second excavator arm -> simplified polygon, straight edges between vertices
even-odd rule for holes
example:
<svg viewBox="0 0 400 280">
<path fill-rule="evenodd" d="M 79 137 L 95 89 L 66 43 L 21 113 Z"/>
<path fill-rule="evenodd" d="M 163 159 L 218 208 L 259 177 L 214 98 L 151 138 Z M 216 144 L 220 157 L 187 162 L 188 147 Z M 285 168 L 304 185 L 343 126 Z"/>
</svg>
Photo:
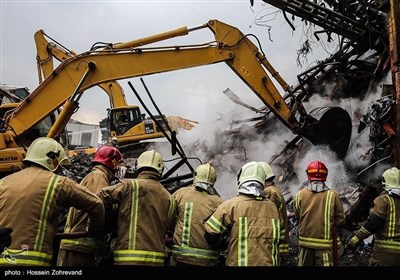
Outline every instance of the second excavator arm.
<svg viewBox="0 0 400 280">
<path fill-rule="evenodd" d="M 163 137 L 163 134 L 157 130 L 157 126 L 154 122 L 146 121 L 142 118 L 139 107 L 134 105 L 128 105 L 122 86 L 116 81 L 109 81 L 98 85 L 109 96 L 110 106 L 111 109 L 108 115 L 108 124 L 109 138 L 116 136 L 120 144 L 133 143 L 140 141 Z M 36 58 L 38 67 L 39 83 L 43 82 L 43 77 L 46 78 L 54 71 L 53 57 L 61 62 L 77 55 L 77 54 L 49 36 L 42 30 L 38 30 L 34 35 L 35 42 L 37 50 L 37 54 Z M 168 124 L 176 133 L 180 129 L 191 130 L 196 122 L 187 120 L 178 116 L 167 116 Z M 119 126 L 116 118 L 123 110 L 132 117 L 125 125 Z M 49 136 L 54 137 L 59 131 L 52 130 Z M 71 107 L 79 106 L 77 103 Z"/>
<path fill-rule="evenodd" d="M 36 56 L 39 79 L 39 84 L 52 73 L 54 69 L 53 57 L 61 62 L 72 57 L 77 55 L 74 51 L 70 50 L 63 46 L 47 40 L 46 37 L 47 36 L 43 30 L 39 30 L 34 34 L 34 38 L 37 50 L 37 56 Z M 122 86 L 118 82 L 112 81 L 107 82 L 99 84 L 98 86 L 103 89 L 105 93 L 109 96 L 110 104 L 111 108 L 118 107 L 127 106 L 127 102 L 125 96 Z"/>
</svg>

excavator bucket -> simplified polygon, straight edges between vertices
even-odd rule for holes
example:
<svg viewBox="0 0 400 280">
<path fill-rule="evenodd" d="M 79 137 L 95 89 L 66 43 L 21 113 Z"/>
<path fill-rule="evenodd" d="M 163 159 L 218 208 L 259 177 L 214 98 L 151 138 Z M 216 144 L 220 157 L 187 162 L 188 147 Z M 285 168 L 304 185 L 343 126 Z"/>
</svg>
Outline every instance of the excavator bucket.
<svg viewBox="0 0 400 280">
<path fill-rule="evenodd" d="M 317 108 L 311 111 L 305 125 L 301 130 L 300 134 L 310 140 L 315 145 L 328 145 L 332 151 L 336 153 L 339 158 L 345 158 L 351 140 L 352 124 L 351 119 L 347 111 L 339 107 L 324 107 L 322 108 Z"/>
</svg>

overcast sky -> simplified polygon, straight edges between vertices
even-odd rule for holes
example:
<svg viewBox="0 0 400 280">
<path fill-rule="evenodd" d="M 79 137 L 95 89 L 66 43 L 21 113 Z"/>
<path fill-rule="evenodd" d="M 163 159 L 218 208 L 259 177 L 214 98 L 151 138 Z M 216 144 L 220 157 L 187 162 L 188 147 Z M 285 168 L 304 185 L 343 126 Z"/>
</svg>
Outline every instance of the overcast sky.
<svg viewBox="0 0 400 280">
<path fill-rule="evenodd" d="M 296 51 L 299 47 L 302 33 L 297 31 L 293 34 L 281 15 L 267 23 L 273 25 L 271 36 L 273 42 L 268 39 L 268 31 L 266 27 L 257 26 L 253 20 L 274 10 L 261 1 L 256 1 L 252 8 L 249 0 L 233 1 L 147 1 L 30 1 L 0 0 L 1 31 L 0 56 L 1 54 L 0 83 L 27 87 L 32 91 L 39 85 L 36 64 L 36 49 L 33 37 L 37 30 L 42 29 L 50 36 L 68 48 L 78 53 L 86 51 L 97 41 L 114 43 L 128 41 L 163 32 L 183 26 L 194 27 L 205 23 L 210 19 L 217 19 L 240 29 L 244 34 L 251 33 L 258 37 L 268 58 L 289 84 L 296 84 L 296 75 L 305 70 L 296 66 Z M 224 63 L 143 77 L 163 113 L 167 115 L 178 115 L 201 122 L 230 110 L 232 103 L 222 92 L 228 87 L 250 104 L 257 107 L 263 106 L 261 102 L 247 87 Z M 86 92 L 82 98 L 80 110 L 72 117 L 83 122 L 96 123 L 106 116 L 106 109 L 109 105 L 107 97 L 98 87 Z M 211 31 L 206 29 L 167 41 L 172 45 L 183 44 L 205 43 L 214 39 Z M 132 82 L 139 92 L 145 94 L 138 78 L 120 81 L 124 88 L 129 104 L 139 104 L 127 84 L 128 80 Z M 273 19 L 274 15 L 263 17 Z"/>
</svg>

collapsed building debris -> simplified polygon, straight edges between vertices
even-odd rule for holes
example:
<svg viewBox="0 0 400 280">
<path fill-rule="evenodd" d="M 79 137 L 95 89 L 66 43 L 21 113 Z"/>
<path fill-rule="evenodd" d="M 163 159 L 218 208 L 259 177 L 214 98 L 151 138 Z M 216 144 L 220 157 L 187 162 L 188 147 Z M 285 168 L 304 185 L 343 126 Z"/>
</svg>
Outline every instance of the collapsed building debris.
<svg viewBox="0 0 400 280">
<path fill-rule="evenodd" d="M 399 27 L 398 18 L 393 15 L 398 13 L 399 7 L 398 1 L 330 1 L 314 1 L 300 0 L 296 1 L 264 0 L 263 1 L 281 10 L 286 20 L 293 29 L 296 16 L 309 25 L 308 29 L 315 28 L 313 34 L 317 40 L 321 40 L 320 34 L 325 32 L 327 42 L 332 41 L 332 33 L 339 34 L 338 49 L 335 53 L 308 70 L 298 75 L 299 84 L 292 89 L 294 97 L 303 100 L 309 100 L 311 96 L 317 94 L 331 100 L 333 104 L 340 101 L 343 105 L 345 99 L 354 98 L 365 100 L 376 91 L 381 91 L 378 96 L 369 107 L 369 111 L 360 117 L 356 109 L 353 114 L 353 127 L 359 120 L 358 134 L 368 127 L 369 131 L 369 137 L 372 147 L 359 156 L 365 158 L 364 165 L 353 166 L 348 163 L 346 167 L 353 175 L 351 179 L 359 192 L 357 201 L 349 209 L 348 218 L 353 222 L 360 222 L 365 218 L 373 198 L 378 194 L 380 184 L 378 177 L 384 167 L 397 162 L 396 131 L 397 132 L 395 99 L 399 90 L 398 84 L 394 83 L 385 85 L 379 89 L 379 84 L 388 74 L 392 73 L 392 80 L 395 81 L 398 74 L 398 59 L 397 55 L 399 47 L 398 37 Z M 284 147 L 281 153 L 282 162 L 288 163 L 292 157 L 286 157 L 285 153 L 289 148 Z M 356 145 L 357 136 L 353 135 L 352 145 Z M 330 82 L 336 85 L 331 89 L 326 88 Z M 285 13 L 290 13 L 292 17 L 290 21 Z M 289 141 L 288 147 L 293 146 L 293 142 Z M 299 141 L 304 142 L 303 139 L 295 139 Z M 349 193 L 355 194 L 352 189 Z"/>
</svg>

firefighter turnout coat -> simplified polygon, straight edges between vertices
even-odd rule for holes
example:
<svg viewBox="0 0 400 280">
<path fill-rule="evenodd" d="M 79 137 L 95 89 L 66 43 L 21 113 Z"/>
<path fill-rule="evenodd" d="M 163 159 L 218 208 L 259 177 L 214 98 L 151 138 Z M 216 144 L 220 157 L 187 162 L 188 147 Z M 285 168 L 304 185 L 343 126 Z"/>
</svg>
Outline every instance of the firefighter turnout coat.
<svg viewBox="0 0 400 280">
<path fill-rule="evenodd" d="M 91 172 L 84 177 L 80 184 L 85 187 L 94 194 L 98 194 L 102 188 L 109 186 L 111 181 L 114 176 L 110 170 L 102 165 L 99 164 L 94 166 Z M 86 237 L 88 238 L 68 239 L 61 239 L 60 250 L 75 251 L 90 254 L 96 254 L 101 249 L 102 241 L 92 237 Z M 74 208 L 70 208 L 64 230 L 65 233 L 83 232 L 87 229 L 88 216 L 86 212 Z M 62 261 L 63 260 L 59 260 L 61 265 Z"/>
<path fill-rule="evenodd" d="M 167 231 L 171 226 L 176 214 L 176 206 L 174 198 L 169 193 L 158 181 L 159 176 L 156 172 L 150 171 L 144 171 L 139 174 L 137 179 L 124 179 L 121 183 L 108 187 L 102 189 L 99 195 L 103 201 L 107 212 L 111 209 L 113 204 L 119 204 L 118 215 L 117 236 L 114 251 L 114 265 L 131 265 L 164 266 L 165 247 Z"/>
<path fill-rule="evenodd" d="M 289 242 L 288 221 L 286 203 L 283 195 L 280 189 L 271 181 L 272 182 L 266 182 L 265 185 L 264 191 L 266 192 L 268 200 L 269 199 L 275 203 L 278 209 L 281 214 L 283 221 L 283 227 L 281 233 L 284 229 L 284 234 L 281 235 L 281 241 L 279 247 L 279 251 L 280 255 L 288 255 L 289 251 Z"/>
<path fill-rule="evenodd" d="M 397 261 L 393 262 L 398 266 L 399 265 L 400 251 L 400 196 L 393 194 L 389 194 L 385 191 L 373 200 L 374 207 L 371 210 L 367 221 L 362 228 L 356 231 L 355 234 L 362 240 L 373 234 L 374 234 L 374 254 L 373 259 L 376 263 L 372 265 L 392 265 L 391 263 L 382 261 L 387 258 L 392 259 L 388 255 L 394 254 L 392 258 L 397 258 Z M 379 251 L 379 255 L 375 253 Z"/>
<path fill-rule="evenodd" d="M 104 224 L 104 207 L 102 201 L 94 194 L 68 178 L 54 174 L 54 173 L 39 167 L 32 166 L 3 178 L 0 187 L 0 223 L 2 226 L 12 228 L 12 242 L 9 248 L 0 254 L 0 264 L 7 266 L 11 265 L 46 266 L 51 265 L 53 250 L 53 239 L 55 235 L 59 220 L 59 214 L 62 207 L 73 207 L 88 212 L 90 223 L 89 230 L 101 232 Z"/>
<path fill-rule="evenodd" d="M 205 226 L 207 234 L 214 235 L 222 235 L 226 230 L 229 234 L 229 243 L 227 249 L 226 266 L 275 266 L 279 265 L 279 257 L 278 248 L 283 224 L 283 220 L 279 211 L 274 203 L 268 199 L 261 196 L 257 197 L 250 195 L 239 194 L 239 195 L 226 201 L 219 205 L 215 212 L 207 221 Z"/>
<path fill-rule="evenodd" d="M 299 222 L 299 243 L 300 247 L 327 250 L 332 250 L 333 243 L 332 234 L 332 229 L 334 225 L 338 228 L 343 226 L 345 219 L 343 205 L 337 192 L 333 190 L 327 190 L 319 192 L 313 192 L 306 188 L 304 188 L 297 192 L 294 198 L 295 215 Z M 340 239 L 338 238 L 338 246 L 340 246 Z"/>
<path fill-rule="evenodd" d="M 193 265 L 204 266 L 213 266 L 217 265 L 219 255 L 219 251 L 211 250 L 209 247 L 207 242 L 204 237 L 205 231 L 205 222 L 223 201 L 218 195 L 210 195 L 207 191 L 191 186 L 177 190 L 173 195 L 177 203 L 178 213 L 176 224 L 173 236 L 173 249 L 172 256 L 175 261 Z"/>
</svg>

